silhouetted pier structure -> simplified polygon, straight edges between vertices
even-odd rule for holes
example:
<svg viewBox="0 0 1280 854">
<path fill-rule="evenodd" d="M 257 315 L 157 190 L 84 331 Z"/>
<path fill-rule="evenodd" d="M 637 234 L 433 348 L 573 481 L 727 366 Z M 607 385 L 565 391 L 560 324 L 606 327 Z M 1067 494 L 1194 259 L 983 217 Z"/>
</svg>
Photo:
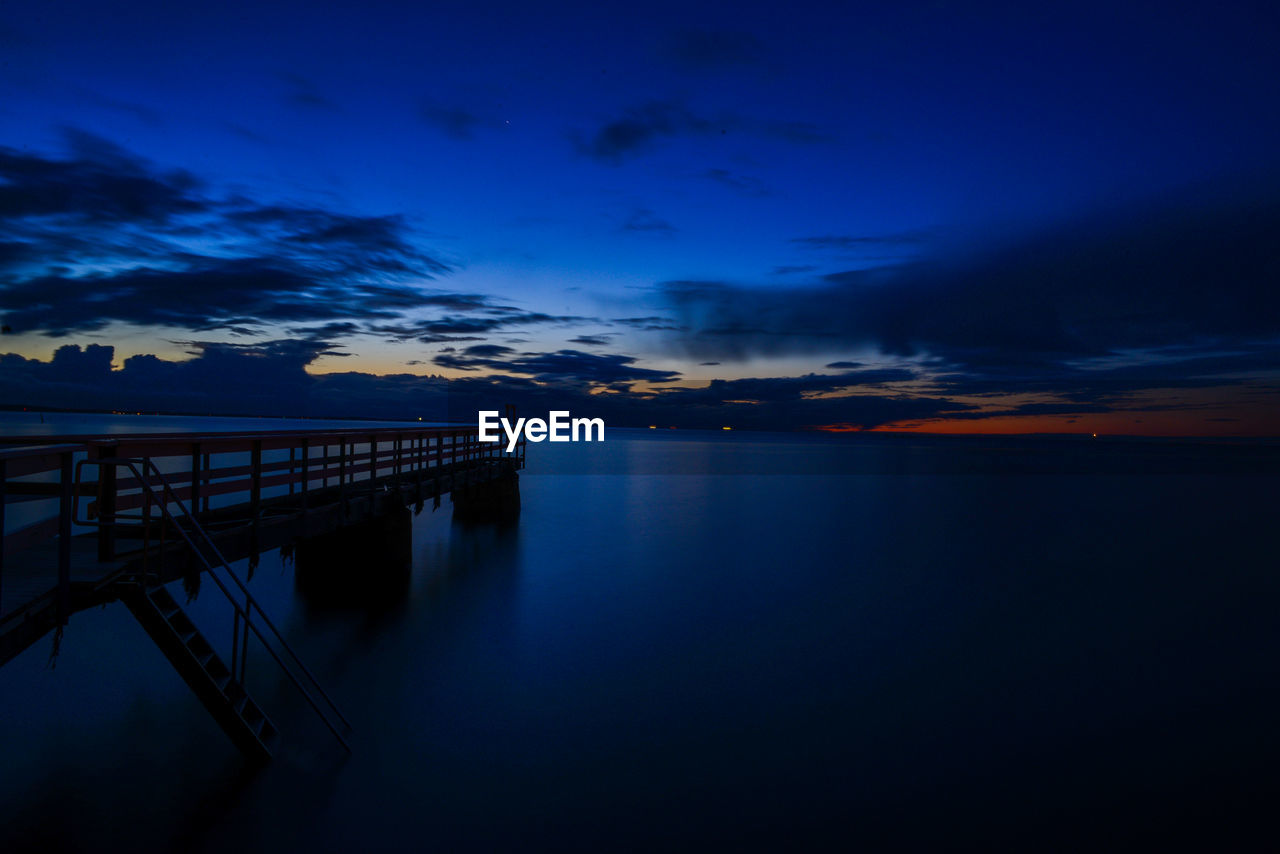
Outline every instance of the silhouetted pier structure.
<svg viewBox="0 0 1280 854">
<path fill-rule="evenodd" d="M 231 564 L 284 545 L 322 565 L 326 556 L 344 564 L 322 580 L 354 591 L 377 582 L 381 562 L 408 555 L 409 509 L 451 493 L 457 511 L 470 518 L 513 513 L 518 509 L 517 471 L 524 467 L 524 443 L 508 454 L 501 443 L 480 443 L 473 427 L 427 427 L 416 429 L 308 430 L 194 434 L 184 433 L 0 438 L 0 665 L 9 660 L 81 610 L 120 598 L 237 746 L 253 759 L 269 759 L 278 731 L 244 688 L 251 636 L 257 640 L 345 747 L 349 724 L 259 605 Z M 229 656 L 218 653 L 164 585 L 182 578 L 209 579 L 231 605 L 233 618 Z M 308 569 L 300 558 L 297 573 Z"/>
</svg>

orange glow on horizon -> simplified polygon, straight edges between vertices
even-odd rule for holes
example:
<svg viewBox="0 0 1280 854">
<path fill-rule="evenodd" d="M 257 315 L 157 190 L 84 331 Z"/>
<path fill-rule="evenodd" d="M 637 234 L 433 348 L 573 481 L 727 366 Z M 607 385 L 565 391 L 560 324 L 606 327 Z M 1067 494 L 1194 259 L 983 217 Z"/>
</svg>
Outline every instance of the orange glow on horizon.
<svg viewBox="0 0 1280 854">
<path fill-rule="evenodd" d="M 1274 411 L 1239 413 L 1231 415 L 1193 411 L 1140 412 L 1118 411 L 1072 416 L 1038 415 L 1004 416 L 970 419 L 951 419 L 943 418 L 895 422 L 870 428 L 867 432 L 905 432 L 950 435 L 1077 434 L 1084 436 L 1136 436 L 1169 437 L 1190 436 L 1267 437 L 1280 435 L 1280 413 Z M 854 432 L 860 429 L 853 425 L 825 425 L 815 429 L 830 432 Z"/>
</svg>

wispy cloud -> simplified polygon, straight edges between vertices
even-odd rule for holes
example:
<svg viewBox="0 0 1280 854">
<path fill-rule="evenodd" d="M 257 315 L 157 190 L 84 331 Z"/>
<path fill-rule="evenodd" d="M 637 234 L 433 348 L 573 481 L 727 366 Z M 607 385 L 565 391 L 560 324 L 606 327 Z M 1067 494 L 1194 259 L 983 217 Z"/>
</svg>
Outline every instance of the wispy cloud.
<svg viewBox="0 0 1280 854">
<path fill-rule="evenodd" d="M 829 141 L 830 137 L 817 126 L 804 122 L 757 119 L 730 112 L 724 112 L 711 117 L 697 113 L 678 100 L 652 100 L 627 109 L 619 116 L 604 122 L 592 134 L 573 133 L 571 137 L 580 153 L 606 163 L 617 165 L 630 157 L 654 148 L 661 140 L 682 136 L 712 136 L 739 133 L 775 138 L 794 143 L 809 144 Z"/>
<path fill-rule="evenodd" d="M 625 231 L 648 233 L 654 233 L 669 236 L 674 235 L 678 230 L 677 228 L 648 208 L 638 208 L 634 209 L 620 228 Z"/>
<path fill-rule="evenodd" d="M 495 120 L 484 116 L 460 105 L 427 99 L 422 102 L 419 112 L 425 122 L 447 136 L 459 140 L 471 140 L 478 129 L 497 127 L 499 123 Z"/>
</svg>

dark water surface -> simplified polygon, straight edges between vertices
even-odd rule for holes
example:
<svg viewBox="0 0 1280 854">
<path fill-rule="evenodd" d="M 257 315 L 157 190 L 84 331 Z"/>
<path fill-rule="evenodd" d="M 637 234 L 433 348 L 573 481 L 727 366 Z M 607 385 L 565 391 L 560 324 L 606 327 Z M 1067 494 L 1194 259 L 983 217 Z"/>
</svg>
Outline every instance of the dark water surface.
<svg viewBox="0 0 1280 854">
<path fill-rule="evenodd" d="M 269 768 L 252 772 L 119 602 L 73 617 L 52 670 L 48 637 L 0 670 L 0 850 L 592 850 L 845 844 L 910 848 L 1002 843 L 1022 848 L 1200 839 L 1219 845 L 1269 827 L 1280 746 L 1276 733 L 1280 587 L 1273 556 L 1280 480 L 1208 452 L 1213 460 L 1169 475 L 1167 461 L 1132 463 L 1166 446 L 1121 448 L 1107 464 L 1082 462 L 1080 446 L 1043 441 L 983 447 L 920 439 L 912 446 L 850 436 L 841 444 L 795 437 L 654 436 L 611 431 L 605 446 L 531 446 L 517 525 L 462 527 L 428 505 L 414 523 L 414 570 L 406 591 L 386 601 L 321 606 L 295 593 L 292 564 L 264 554 L 251 588 L 355 724 L 354 753 L 347 759 L 269 668 L 257 667 L 257 695 L 288 739 Z M 190 607 L 210 636 L 230 630 L 208 589 Z M 971 455 L 1038 459 L 1031 467 L 980 463 L 948 464 Z M 381 567 L 351 566 L 353 582 Z"/>
</svg>

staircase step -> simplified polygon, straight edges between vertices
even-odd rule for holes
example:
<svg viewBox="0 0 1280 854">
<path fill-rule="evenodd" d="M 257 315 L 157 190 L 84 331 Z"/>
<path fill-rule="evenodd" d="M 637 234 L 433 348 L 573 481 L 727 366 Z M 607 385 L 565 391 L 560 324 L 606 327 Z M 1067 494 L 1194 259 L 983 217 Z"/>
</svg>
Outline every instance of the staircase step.
<svg viewBox="0 0 1280 854">
<path fill-rule="evenodd" d="M 148 591 L 138 590 L 121 596 L 134 616 L 224 731 L 245 755 L 259 762 L 271 759 L 271 748 L 263 737 L 264 732 L 274 736 L 276 731 L 260 708 L 250 699 L 243 686 L 233 678 L 231 671 L 181 608 L 162 587 Z"/>
</svg>

